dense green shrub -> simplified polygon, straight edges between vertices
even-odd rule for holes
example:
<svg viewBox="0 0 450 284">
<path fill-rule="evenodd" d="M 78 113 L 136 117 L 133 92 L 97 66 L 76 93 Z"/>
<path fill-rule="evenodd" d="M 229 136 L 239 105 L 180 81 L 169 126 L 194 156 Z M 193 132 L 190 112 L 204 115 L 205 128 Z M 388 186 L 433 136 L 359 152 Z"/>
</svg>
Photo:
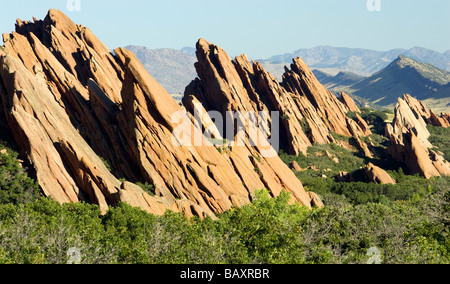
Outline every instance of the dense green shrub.
<svg viewBox="0 0 450 284">
<path fill-rule="evenodd" d="M 386 122 L 388 119 L 388 111 L 381 111 L 364 108 L 363 109 L 362 107 L 360 116 L 370 125 L 372 126 L 372 132 L 376 134 L 383 135 L 384 135 L 385 132 Z"/>
<path fill-rule="evenodd" d="M 80 263 L 205 263 L 210 264 L 269 263 L 365 263 L 369 260 L 368 249 L 375 247 L 381 252 L 382 263 L 450 263 L 449 250 L 450 246 L 448 221 L 449 209 L 449 179 L 436 179 L 432 189 L 422 196 L 416 195 L 409 200 L 376 203 L 370 202 L 353 205 L 339 195 L 331 193 L 335 198 L 323 209 L 308 210 L 298 204 L 290 205 L 290 196 L 284 192 L 279 198 L 269 198 L 268 191 L 260 191 L 252 204 L 239 208 L 235 208 L 219 216 L 218 220 L 187 219 L 180 214 L 167 212 L 164 216 L 154 216 L 125 204 L 120 204 L 102 217 L 98 206 L 79 203 L 62 205 L 45 198 L 27 204 L 15 205 L 0 205 L 0 263 L 66 263 L 71 259 L 70 248 L 76 248 L 80 253 Z"/>
<path fill-rule="evenodd" d="M 232 210 L 223 214 L 218 222 L 220 228 L 221 234 L 229 234 L 228 237 L 235 244 L 243 244 L 236 247 L 234 251 L 241 250 L 240 255 L 245 256 L 241 259 L 237 258 L 233 255 L 229 256 L 232 263 L 301 263 L 305 262 L 304 255 L 304 245 L 302 239 L 302 229 L 300 223 L 310 214 L 305 208 L 298 205 L 289 205 L 290 195 L 283 192 L 279 198 L 270 198 L 267 191 L 259 191 L 254 203 L 239 209 Z"/>
<path fill-rule="evenodd" d="M 370 258 L 369 251 L 374 248 L 379 251 L 382 263 L 450 263 L 450 241 L 449 236 L 450 214 L 450 177 L 427 180 L 421 176 L 406 176 L 400 167 L 387 172 L 397 181 L 397 185 L 383 185 L 369 184 L 361 181 L 350 183 L 338 182 L 335 178 L 339 171 L 351 172 L 357 180 L 368 160 L 334 144 L 310 147 L 307 156 L 294 157 L 282 153 L 281 157 L 287 163 L 297 161 L 302 168 L 315 167 L 304 171 L 296 173 L 307 189 L 317 192 L 325 203 L 326 208 L 309 210 L 297 204 L 292 204 L 290 195 L 284 192 L 278 197 L 272 199 L 267 190 L 257 191 L 255 200 L 249 205 L 232 209 L 218 216 L 217 220 L 194 218 L 190 220 L 178 213 L 168 212 L 162 216 L 155 216 L 123 203 L 112 208 L 103 216 L 98 206 L 83 203 L 62 205 L 47 198 L 39 198 L 37 184 L 27 176 L 17 160 L 17 155 L 8 150 L 8 154 L 0 157 L 0 263 L 107 263 L 216 264 L 291 263 L 367 263 Z M 325 154 L 325 150 L 339 158 L 338 164 Z M 152 191 L 152 186 L 143 183 L 142 187 Z M 74 256 L 74 251 L 79 253 L 79 259 Z M 447 148 L 443 140 L 442 151 Z"/>
<path fill-rule="evenodd" d="M 39 186 L 33 179 L 29 178 L 26 172 L 22 167 L 18 160 L 18 154 L 1 146 L 0 149 L 5 153 L 0 153 L 0 204 L 14 203 L 14 204 L 30 202 L 37 198 L 39 195 Z"/>
<path fill-rule="evenodd" d="M 439 152 L 440 151 L 444 154 L 444 158 L 449 161 L 450 161 L 450 128 L 448 128 L 438 127 L 430 125 L 429 124 L 428 129 L 429 130 L 431 135 L 429 138 L 430 143 L 438 148 Z"/>
</svg>

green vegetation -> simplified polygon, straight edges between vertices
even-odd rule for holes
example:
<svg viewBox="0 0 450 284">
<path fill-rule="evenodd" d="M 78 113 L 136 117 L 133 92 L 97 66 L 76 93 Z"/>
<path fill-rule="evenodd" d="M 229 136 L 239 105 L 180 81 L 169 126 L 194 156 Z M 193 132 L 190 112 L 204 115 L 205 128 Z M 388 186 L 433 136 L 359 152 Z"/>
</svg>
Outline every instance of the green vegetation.
<svg viewBox="0 0 450 284">
<path fill-rule="evenodd" d="M 389 119 L 390 115 L 392 115 L 392 111 L 388 110 L 375 110 L 368 108 L 360 108 L 361 112 L 360 115 L 368 124 L 372 126 L 372 131 L 377 134 L 382 135 L 384 135 L 385 131 L 386 122 L 390 120 Z M 352 119 L 356 118 L 356 113 L 350 111 L 350 112 L 347 113 L 347 116 Z"/>
<path fill-rule="evenodd" d="M 372 148 L 377 155 L 372 159 L 363 156 L 358 153 L 334 144 L 320 145 L 315 145 L 309 148 L 307 155 L 292 156 L 281 152 L 279 157 L 288 165 L 294 161 L 304 170 L 294 173 L 302 182 L 307 191 L 312 191 L 318 194 L 326 201 L 329 199 L 334 200 L 337 196 L 341 196 L 345 197 L 346 201 L 353 205 L 365 204 L 369 202 L 380 203 L 388 205 L 398 201 L 407 201 L 413 198 L 422 198 L 429 193 L 429 186 L 433 187 L 435 182 L 439 182 L 440 179 L 436 180 L 427 180 L 418 176 L 410 176 L 405 174 L 401 165 L 393 161 L 386 153 L 385 149 L 387 142 L 385 138 L 376 134 L 374 134 L 369 137 L 374 146 Z M 377 184 L 367 183 L 364 174 L 364 168 L 370 162 L 379 166 L 387 171 L 388 174 L 398 183 L 394 185 L 388 184 Z M 349 174 L 354 182 L 344 182 L 340 181 L 340 173 L 345 173 Z M 338 158 L 338 163 L 333 159 Z"/>
<path fill-rule="evenodd" d="M 437 127 L 429 125 L 428 129 L 431 135 L 429 138 L 430 143 L 438 148 L 438 150 L 442 152 L 444 154 L 444 158 L 448 161 L 450 161 L 450 128 L 447 128 Z"/>
<path fill-rule="evenodd" d="M 310 211 L 298 205 L 289 205 L 290 196 L 284 193 L 278 198 L 269 198 L 267 191 L 259 191 L 256 199 L 251 205 L 233 209 L 219 216 L 218 220 L 207 219 L 202 221 L 195 218 L 189 221 L 180 214 L 168 212 L 163 216 L 157 217 L 125 204 L 120 204 L 102 217 L 97 206 L 80 203 L 61 205 L 45 198 L 23 205 L 0 205 L 0 263 L 67 263 L 71 257 L 67 253 L 71 247 L 78 249 L 81 255 L 81 263 L 188 263 L 224 264 L 257 263 L 366 263 L 369 259 L 367 252 L 372 247 L 377 247 L 382 253 L 382 263 L 450 263 L 449 208 L 448 178 L 435 183 L 424 197 L 414 197 L 407 201 L 388 204 L 368 203 L 353 205 L 347 202 L 343 196 L 336 195 L 326 208 Z"/>
<path fill-rule="evenodd" d="M 231 143 L 233 142 L 226 139 L 209 139 L 210 142 L 216 147 L 217 151 L 221 154 L 226 154 L 230 152 L 231 150 Z"/>
<path fill-rule="evenodd" d="M 155 194 L 155 189 L 154 185 L 150 184 L 146 182 L 145 183 L 137 182 L 136 185 L 140 186 L 145 192 L 152 196 L 156 195 Z"/>
<path fill-rule="evenodd" d="M 253 203 L 241 208 L 235 208 L 217 216 L 218 220 L 194 218 L 188 221 L 182 214 L 168 212 L 162 216 L 155 216 L 121 202 L 102 216 L 98 206 L 83 203 L 62 205 L 50 199 L 39 197 L 37 184 L 29 178 L 18 162 L 16 154 L 10 150 L 0 156 L 0 263 L 67 263 L 71 258 L 69 251 L 74 248 L 80 252 L 81 263 L 87 263 L 204 264 L 279 264 L 366 263 L 370 260 L 369 250 L 374 247 L 380 250 L 382 263 L 450 263 L 450 178 L 438 178 L 427 180 L 418 176 L 406 176 L 398 165 L 392 165 L 388 173 L 397 181 L 397 185 L 382 185 L 368 184 L 362 181 L 361 169 L 369 161 L 348 149 L 333 144 L 312 146 L 308 151 L 308 157 L 302 156 L 295 157 L 280 153 L 285 163 L 297 161 L 302 168 L 312 168 L 296 174 L 308 189 L 318 193 L 325 203 L 326 208 L 309 210 L 297 204 L 290 204 L 290 195 L 283 192 L 278 198 L 271 198 L 266 190 L 258 191 Z M 352 173 L 356 182 L 339 182 L 336 178 L 340 171 Z M 377 157 L 371 161 L 378 164 L 387 161 L 382 157 Z M 139 184 L 150 192 L 154 190 L 150 184 Z M 383 139 L 375 143 L 382 148 Z M 443 142 L 441 151 L 448 149 Z M 333 160 L 334 155 L 339 158 L 339 163 Z"/>
<path fill-rule="evenodd" d="M 307 135 L 309 135 L 311 130 L 310 125 L 308 123 L 306 118 L 303 118 L 300 122 L 303 132 Z"/>
<path fill-rule="evenodd" d="M 31 202 L 39 196 L 39 186 L 34 180 L 28 177 L 23 167 L 17 159 L 18 154 L 9 149 L 5 148 L 4 146 L 0 146 L 1 151 L 0 154 L 0 204 L 9 204 L 7 203 L 15 204 Z"/>
<path fill-rule="evenodd" d="M 111 166 L 110 165 L 106 159 L 102 157 L 99 156 L 100 159 L 110 173 L 112 170 Z"/>
</svg>

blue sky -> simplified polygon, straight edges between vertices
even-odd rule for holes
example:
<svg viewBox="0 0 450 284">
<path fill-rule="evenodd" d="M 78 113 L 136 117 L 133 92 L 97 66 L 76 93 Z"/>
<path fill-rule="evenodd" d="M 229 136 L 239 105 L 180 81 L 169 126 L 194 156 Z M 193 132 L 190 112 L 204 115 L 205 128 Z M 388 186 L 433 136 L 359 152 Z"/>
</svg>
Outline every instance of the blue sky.
<svg viewBox="0 0 450 284">
<path fill-rule="evenodd" d="M 50 8 L 59 9 L 71 17 L 76 23 L 89 27 L 110 49 L 131 44 L 146 46 L 150 48 L 172 48 L 179 49 L 185 46 L 194 46 L 198 38 L 202 37 L 221 46 L 231 55 L 245 53 L 254 59 L 265 58 L 275 55 L 291 52 L 301 48 L 309 48 L 321 45 L 345 47 L 355 47 L 382 50 L 419 46 L 443 52 L 450 49 L 450 0 L 276 0 L 166 0 L 162 1 L 126 0 L 80 0 L 81 11 L 68 11 L 67 0 L 16 0 L 2 3 L 0 22 L 0 33 L 10 33 L 14 28 L 15 19 L 31 20 L 33 16 L 42 20 Z M 381 11 L 370 12 L 367 8 L 367 1 L 380 1 Z"/>
</svg>

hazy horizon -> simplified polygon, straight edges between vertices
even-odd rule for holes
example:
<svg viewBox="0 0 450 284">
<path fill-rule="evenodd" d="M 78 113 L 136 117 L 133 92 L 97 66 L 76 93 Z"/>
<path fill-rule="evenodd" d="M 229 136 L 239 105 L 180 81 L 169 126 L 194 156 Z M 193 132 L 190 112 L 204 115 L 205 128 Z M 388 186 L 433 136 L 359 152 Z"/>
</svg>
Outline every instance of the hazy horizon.
<svg viewBox="0 0 450 284">
<path fill-rule="evenodd" d="M 450 1 L 444 0 L 421 1 L 417 0 L 324 0 L 320 1 L 306 0 L 283 0 L 279 1 L 257 0 L 236 1 L 232 0 L 225 2 L 205 0 L 180 1 L 176 0 L 162 1 L 131 0 L 127 2 L 116 0 L 79 1 L 79 12 L 76 4 L 78 0 L 46 0 L 40 1 L 19 0 L 3 4 L 4 16 L 0 18 L 0 33 L 9 33 L 14 29 L 15 19 L 31 20 L 33 16 L 42 20 L 50 8 L 59 9 L 69 16 L 74 22 L 88 27 L 111 49 L 122 46 L 133 45 L 144 46 L 152 49 L 163 48 L 180 49 L 184 47 L 194 47 L 197 40 L 203 38 L 220 46 L 233 55 L 245 53 L 252 58 L 268 58 L 274 55 L 281 55 L 301 49 L 308 49 L 321 46 L 356 48 L 384 51 L 422 47 L 442 53 L 450 50 Z M 369 11 L 378 9 L 376 3 L 380 4 L 381 11 Z"/>
<path fill-rule="evenodd" d="M 441 54 L 446 54 L 444 53 L 450 52 L 450 49 L 442 52 L 420 46 L 415 46 L 408 48 L 394 48 L 387 50 L 379 50 L 366 48 L 354 47 L 339 46 L 325 45 L 317 45 L 319 46 L 309 47 L 305 48 L 301 47 L 294 50 L 283 52 L 284 53 L 270 55 L 269 57 L 263 58 L 252 58 L 255 59 L 259 59 L 266 60 L 271 58 L 271 57 L 287 55 L 302 50 L 312 50 L 325 47 L 339 49 L 354 49 L 371 51 L 378 52 L 389 52 L 395 50 L 403 50 L 408 51 L 417 48 L 423 48 L 428 50 L 437 52 Z M 146 46 L 130 44 L 126 46 L 134 46 L 147 48 L 150 50 L 163 50 L 168 49 L 181 51 L 186 48 L 191 48 L 195 53 L 195 44 L 192 46 L 184 46 L 180 48 L 163 47 L 155 48 L 151 48 Z M 230 55 L 232 57 L 239 56 L 240 54 Z"/>
</svg>

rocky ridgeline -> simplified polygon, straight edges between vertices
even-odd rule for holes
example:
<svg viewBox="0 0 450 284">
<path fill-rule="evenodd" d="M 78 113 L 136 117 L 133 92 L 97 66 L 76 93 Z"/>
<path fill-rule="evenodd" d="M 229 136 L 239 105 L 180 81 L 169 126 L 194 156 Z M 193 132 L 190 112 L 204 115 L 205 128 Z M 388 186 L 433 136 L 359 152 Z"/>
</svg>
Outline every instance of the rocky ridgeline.
<svg viewBox="0 0 450 284">
<path fill-rule="evenodd" d="M 292 194 L 292 201 L 309 208 L 323 205 L 316 194 L 305 191 L 301 182 L 277 155 L 265 155 L 268 147 L 251 145 L 252 131 L 246 128 L 243 134 L 246 138 L 244 144 L 230 147 L 226 144 L 218 148 L 209 143 L 194 146 L 173 144 L 173 134 L 179 125 L 173 121 L 174 114 L 183 113 L 188 119 L 187 129 L 208 130 L 210 136 L 216 140 L 225 141 L 225 135 L 206 112 L 215 110 L 225 116 L 228 111 L 257 112 L 278 112 L 280 124 L 279 130 L 269 116 L 267 139 L 275 130 L 280 132 L 281 148 L 293 155 L 306 154 L 308 147 L 314 144 L 338 143 L 332 134 L 354 137 L 359 150 L 369 158 L 373 156 L 361 138 L 371 134 L 369 126 L 358 114 L 360 110 L 348 95 L 343 93 L 340 100 L 319 83 L 302 59 L 296 57 L 280 83 L 257 62 L 249 62 L 245 54 L 232 60 L 221 48 L 202 39 L 197 44 L 197 79 L 187 86 L 182 107 L 147 72 L 134 54 L 121 47 L 112 52 L 87 28 L 74 23 L 60 11 L 50 10 L 45 19 L 28 22 L 17 20 L 15 32 L 3 35 L 4 49 L 0 49 L 0 122 L 11 132 L 22 156 L 26 159 L 44 194 L 62 203 L 83 201 L 98 204 L 103 212 L 121 201 L 158 215 L 168 210 L 182 212 L 187 216 L 212 217 L 227 210 L 250 203 L 256 190 L 266 188 L 272 196 L 279 196 L 284 189 Z M 428 157 L 426 167 L 433 165 L 434 170 L 430 173 L 424 170 L 425 176 L 444 174 L 448 166 L 438 154 L 430 150 L 424 120 L 443 126 L 450 123 L 448 115 L 439 117 L 416 104 L 414 109 L 402 105 L 397 108 L 396 120 L 387 132 L 392 141 L 391 154 L 399 160 L 422 165 L 422 161 Z M 373 165 L 368 165 L 367 176 L 375 182 L 394 182 Z M 154 184 L 154 192 L 147 192 L 135 183 Z M 423 117 L 420 124 L 412 113 L 413 109 Z M 347 117 L 348 110 L 357 114 L 354 120 Z M 417 144 L 424 147 L 419 154 Z M 413 151 L 417 158 L 410 158 Z"/>
<path fill-rule="evenodd" d="M 349 119 L 346 115 L 349 110 L 359 111 L 354 102 L 349 96 L 345 95 L 341 101 L 321 84 L 301 58 L 294 59 L 290 70 L 286 68 L 286 72 L 283 76 L 283 82 L 279 83 L 274 76 L 266 71 L 259 62 L 250 62 L 246 56 L 242 55 L 232 60 L 223 49 L 200 38 L 197 44 L 197 55 L 198 61 L 195 65 L 199 77 L 188 86 L 185 92 L 184 103 L 190 101 L 192 96 L 202 103 L 207 111 L 214 110 L 221 112 L 224 116 L 227 111 L 279 112 L 280 124 L 281 147 L 290 154 L 295 155 L 302 153 L 306 154 L 308 147 L 315 143 L 321 144 L 334 143 L 333 133 L 355 138 L 360 149 L 368 156 L 372 156 L 367 146 L 360 138 L 371 134 L 370 130 L 365 122 L 358 116 L 358 121 Z"/>
<path fill-rule="evenodd" d="M 222 154 L 213 146 L 175 146 L 171 141 L 172 133 L 177 126 L 171 119 L 172 115 L 183 110 L 169 94 L 150 76 L 132 53 L 122 48 L 116 49 L 113 53 L 85 27 L 74 23 L 60 11 L 50 10 L 45 19 L 31 22 L 17 21 L 15 32 L 3 35 L 5 49 L 1 51 L 0 90 L 2 113 L 23 157 L 26 157 L 45 195 L 50 196 L 61 203 L 83 201 L 98 204 L 104 213 L 110 206 L 123 201 L 155 214 L 162 214 L 167 210 L 183 212 L 188 216 L 212 217 L 233 207 L 247 204 L 252 200 L 255 190 L 267 188 L 273 196 L 278 196 L 284 189 L 292 193 L 293 200 L 305 206 L 321 205 L 316 195 L 305 192 L 301 183 L 290 169 L 276 156 L 264 158 L 260 153 L 260 149 L 246 145 L 232 147 Z M 142 190 L 135 182 L 146 182 L 155 186 L 154 195 Z M 111 172 L 102 160 L 109 161 Z"/>
</svg>

